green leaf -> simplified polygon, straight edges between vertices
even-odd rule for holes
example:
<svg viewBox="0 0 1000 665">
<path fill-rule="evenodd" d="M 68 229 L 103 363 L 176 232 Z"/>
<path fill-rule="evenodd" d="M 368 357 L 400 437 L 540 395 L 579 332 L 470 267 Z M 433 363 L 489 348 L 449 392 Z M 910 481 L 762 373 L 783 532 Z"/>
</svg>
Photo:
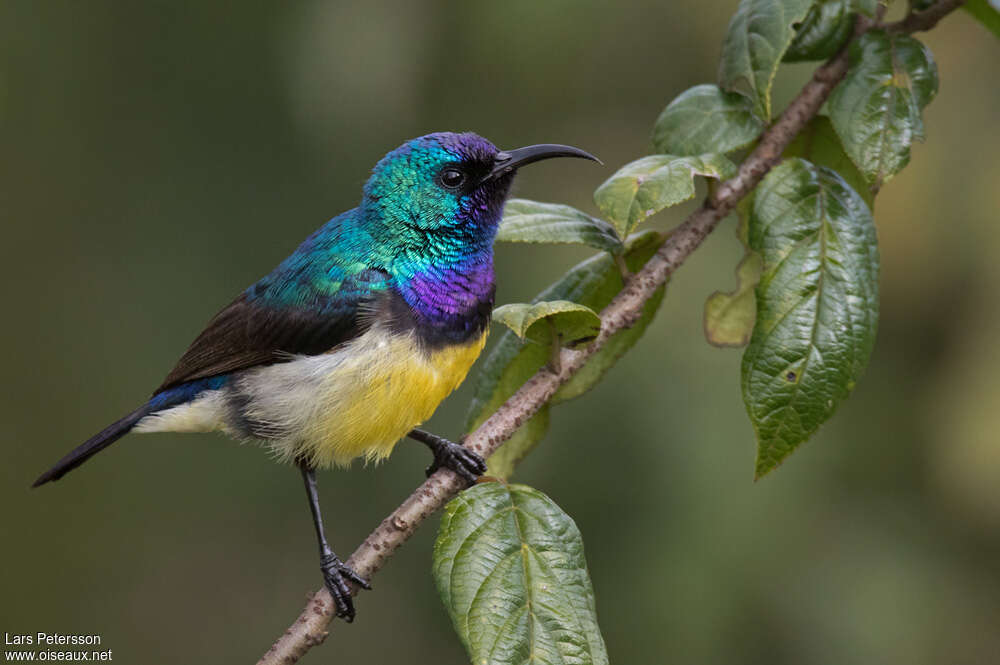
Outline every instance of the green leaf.
<svg viewBox="0 0 1000 665">
<path fill-rule="evenodd" d="M 466 430 L 470 432 L 476 428 L 483 422 L 533 375 L 547 363 L 550 357 L 548 344 L 524 343 L 510 329 L 505 329 L 498 337 L 498 341 L 486 355 L 475 383 L 473 394 L 466 420 Z"/>
<path fill-rule="evenodd" d="M 826 60 L 836 53 L 852 34 L 854 25 L 854 18 L 851 5 L 854 0 L 819 0 L 809 11 L 802 23 L 797 26 L 794 40 L 782 59 L 787 62 Z"/>
<path fill-rule="evenodd" d="M 605 346 L 598 352 L 556 392 L 551 401 L 556 404 L 573 399 L 592 389 L 609 369 L 640 339 L 661 305 L 665 291 L 665 287 L 659 287 L 644 305 L 640 317 L 634 325 L 618 333 L 606 342 Z"/>
<path fill-rule="evenodd" d="M 522 342 L 512 330 L 505 330 L 485 358 L 476 382 L 466 421 L 466 431 L 472 431 L 491 415 L 550 359 L 550 340 Z M 563 277 L 536 296 L 535 301 L 566 300 L 584 305 L 595 311 L 601 311 L 623 287 L 621 272 L 609 254 L 598 254 L 570 269 Z M 625 351 L 635 343 L 655 314 L 663 295 L 661 290 L 648 302 L 637 325 L 614 335 L 555 396 L 553 402 L 569 399 L 590 389 Z M 548 414 L 530 427 L 531 421 L 521 426 L 513 438 L 488 460 L 491 475 L 502 478 L 508 478 L 514 464 L 544 436 L 548 422 Z M 629 270 L 638 272 L 655 252 L 664 239 L 663 234 L 647 231 L 628 238 L 624 259 Z M 493 459 L 516 442 L 509 455 L 513 462 L 502 459 L 494 465 Z"/>
<path fill-rule="evenodd" d="M 876 190 L 906 166 L 910 158 L 910 146 L 917 140 L 923 140 L 924 132 L 921 111 L 935 96 L 938 85 L 937 70 L 929 49 L 912 37 L 873 31 L 865 34 L 850 46 L 850 68 L 844 80 L 833 90 L 829 102 L 830 117 L 847 153 L 865 178 Z"/>
<path fill-rule="evenodd" d="M 962 7 L 968 12 L 978 21 L 1000 39 L 1000 0 L 993 0 L 989 2 L 986 0 L 968 0 Z"/>
<path fill-rule="evenodd" d="M 745 255 L 737 267 L 736 273 L 738 282 L 736 289 L 729 293 L 718 291 L 709 296 L 705 304 L 704 319 L 705 335 L 710 344 L 720 347 L 744 347 L 749 341 L 756 317 L 756 302 L 754 290 L 760 278 L 762 267 L 762 261 L 759 255 L 751 252 Z"/>
<path fill-rule="evenodd" d="M 599 331 L 601 323 L 599 315 L 590 308 L 580 304 L 564 300 L 538 302 L 531 304 L 520 303 L 504 305 L 495 309 L 492 315 L 493 320 L 504 324 L 522 339 L 528 339 L 543 343 L 551 341 L 553 333 L 558 335 L 562 344 L 568 344 L 584 339 L 595 337 Z"/>
<path fill-rule="evenodd" d="M 757 322 L 742 361 L 742 393 L 758 442 L 756 477 L 761 477 L 775 467 L 824 423 L 853 389 L 868 362 L 876 336 L 878 313 L 878 282 L 879 262 L 874 221 L 860 196 L 835 172 L 794 157 L 777 166 L 758 186 L 749 225 L 749 245 L 763 257 L 763 273 L 757 289 Z"/>
<path fill-rule="evenodd" d="M 877 0 L 851 0 L 851 6 L 852 10 L 860 13 L 870 18 L 875 18 L 880 2 Z"/>
<path fill-rule="evenodd" d="M 653 133 L 653 144 L 656 150 L 663 153 L 677 155 L 698 155 L 706 153 L 727 153 L 750 145 L 763 131 L 764 123 L 753 114 L 751 101 L 739 93 L 723 92 L 717 85 L 703 84 L 691 88 L 677 96 L 664 110 L 656 121 Z"/>
<path fill-rule="evenodd" d="M 612 222 L 621 237 L 625 237 L 632 232 L 641 221 L 661 210 L 693 198 L 696 192 L 694 179 L 696 175 L 723 180 L 735 174 L 735 166 L 721 154 L 705 154 L 698 156 L 653 155 L 631 162 L 620 169 L 597 189 L 594 196 L 596 204 Z"/>
<path fill-rule="evenodd" d="M 588 215 L 567 205 L 544 203 L 521 199 L 513 199 L 507 202 L 496 240 L 505 242 L 554 243 L 571 243 L 587 245 L 596 249 L 617 253 L 622 251 L 623 245 L 612 226 L 605 221 Z"/>
<path fill-rule="evenodd" d="M 636 344 L 654 318 L 662 302 L 666 287 L 660 287 L 651 296 L 644 305 L 639 318 L 634 325 L 619 332 L 606 341 L 602 349 L 589 358 L 586 364 L 561 386 L 552 398 L 551 403 L 556 404 L 576 398 L 593 388 L 610 368 L 630 349 Z M 645 233 L 630 238 L 629 251 L 625 258 L 627 268 L 632 272 L 636 272 L 642 268 L 663 242 L 664 237 L 656 233 Z M 600 282 L 595 281 L 590 283 L 589 293 L 585 296 L 585 300 L 600 309 L 607 305 L 622 288 L 621 276 L 617 270 L 605 268 Z"/>
<path fill-rule="evenodd" d="M 582 537 L 573 520 L 546 495 L 528 486 L 486 482 L 464 491 L 447 505 L 434 547 L 433 576 L 443 602 L 473 665 L 522 665 L 528 663 L 535 665 L 604 665 L 609 661 L 597 621 L 594 594 L 586 565 Z"/>
<path fill-rule="evenodd" d="M 738 9 L 730 22 L 724 42 L 719 71 L 719 81 L 722 89 L 730 91 L 746 91 L 753 102 L 757 116 L 768 122 L 771 117 L 771 87 L 782 57 L 795 37 L 794 25 L 803 21 L 814 0 L 741 0 Z"/>
<path fill-rule="evenodd" d="M 813 118 L 801 131 L 785 151 L 784 157 L 801 157 L 814 164 L 835 170 L 864 199 L 870 210 L 872 209 L 875 195 L 844 149 L 828 117 L 820 115 Z"/>
</svg>

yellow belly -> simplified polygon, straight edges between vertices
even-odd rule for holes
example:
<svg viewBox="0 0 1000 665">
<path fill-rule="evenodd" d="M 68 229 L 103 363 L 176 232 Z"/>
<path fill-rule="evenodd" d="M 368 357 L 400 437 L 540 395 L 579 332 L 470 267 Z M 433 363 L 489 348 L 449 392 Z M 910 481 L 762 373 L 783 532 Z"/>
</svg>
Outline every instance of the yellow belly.
<svg viewBox="0 0 1000 665">
<path fill-rule="evenodd" d="M 345 465 L 356 457 L 363 456 L 370 460 L 382 459 L 390 453 L 395 444 L 411 430 L 429 418 L 443 399 L 461 383 L 484 347 L 486 334 L 468 344 L 446 348 L 428 353 L 423 351 L 411 335 L 395 335 L 379 330 L 371 330 L 355 342 L 335 352 L 343 357 L 321 383 L 314 415 L 305 425 L 297 446 L 297 453 L 308 458 L 316 466 Z"/>
</svg>

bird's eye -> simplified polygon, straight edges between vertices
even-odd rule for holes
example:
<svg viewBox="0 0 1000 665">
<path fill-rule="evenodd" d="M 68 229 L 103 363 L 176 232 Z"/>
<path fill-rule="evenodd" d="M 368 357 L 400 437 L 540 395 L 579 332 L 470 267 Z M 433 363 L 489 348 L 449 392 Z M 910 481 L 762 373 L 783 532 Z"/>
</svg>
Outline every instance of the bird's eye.
<svg viewBox="0 0 1000 665">
<path fill-rule="evenodd" d="M 456 189 L 462 186 L 467 178 L 460 170 L 452 168 L 447 168 L 441 174 L 440 179 L 442 184 L 449 189 Z"/>
</svg>

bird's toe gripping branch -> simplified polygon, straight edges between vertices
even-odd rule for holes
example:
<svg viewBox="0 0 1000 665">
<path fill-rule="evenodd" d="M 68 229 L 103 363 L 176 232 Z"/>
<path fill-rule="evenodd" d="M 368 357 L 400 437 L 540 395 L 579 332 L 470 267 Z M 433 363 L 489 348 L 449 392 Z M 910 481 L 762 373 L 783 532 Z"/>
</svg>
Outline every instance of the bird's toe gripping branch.
<svg viewBox="0 0 1000 665">
<path fill-rule="evenodd" d="M 486 472 L 487 468 L 485 460 L 478 454 L 462 445 L 439 436 L 419 429 L 414 429 L 408 436 L 427 445 L 431 450 L 434 456 L 433 463 L 425 469 L 428 477 L 442 467 L 451 469 L 470 484 L 474 484 L 480 476 Z"/>
<path fill-rule="evenodd" d="M 336 608 L 336 615 L 344 619 L 349 623 L 353 621 L 355 613 L 351 591 L 348 580 L 367 590 L 371 589 L 370 583 L 344 563 L 334 554 L 330 552 L 321 557 L 320 565 L 326 587 L 333 598 Z"/>
</svg>

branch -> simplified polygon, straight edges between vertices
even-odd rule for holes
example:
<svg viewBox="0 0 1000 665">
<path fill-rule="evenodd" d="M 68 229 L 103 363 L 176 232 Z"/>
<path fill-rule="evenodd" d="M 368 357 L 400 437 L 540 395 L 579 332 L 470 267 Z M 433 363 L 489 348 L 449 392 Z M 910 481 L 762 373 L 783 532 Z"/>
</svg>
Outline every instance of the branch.
<svg viewBox="0 0 1000 665">
<path fill-rule="evenodd" d="M 940 0 L 923 11 L 911 12 L 903 19 L 886 27 L 888 31 L 903 34 L 930 30 L 945 16 L 965 4 L 966 0 Z"/>
<path fill-rule="evenodd" d="M 601 313 L 601 330 L 593 343 L 581 349 L 562 349 L 558 361 L 541 369 L 464 441 L 465 445 L 485 458 L 491 455 L 531 417 L 615 334 L 637 323 L 646 301 L 695 250 L 714 229 L 781 159 L 781 155 L 794 138 L 817 113 L 833 89 L 848 71 L 847 46 L 820 67 L 778 119 L 763 135 L 756 148 L 741 164 L 736 176 L 720 185 L 699 208 L 671 233 L 657 252 L 640 271 L 628 278 L 623 289 Z M 346 562 L 362 576 L 370 579 L 428 516 L 442 507 L 462 489 L 464 483 L 453 471 L 442 469 L 433 474 L 369 535 Z M 257 665 L 293 664 L 312 647 L 324 642 L 335 609 L 329 592 L 324 587 L 312 596 L 298 618 L 261 658 Z M 911 14 L 901 21 L 885 26 L 890 31 L 904 33 L 930 29 L 944 16 L 962 4 L 965 0 L 941 0 L 926 11 Z M 874 26 L 864 19 L 859 26 L 858 35 Z"/>
</svg>

